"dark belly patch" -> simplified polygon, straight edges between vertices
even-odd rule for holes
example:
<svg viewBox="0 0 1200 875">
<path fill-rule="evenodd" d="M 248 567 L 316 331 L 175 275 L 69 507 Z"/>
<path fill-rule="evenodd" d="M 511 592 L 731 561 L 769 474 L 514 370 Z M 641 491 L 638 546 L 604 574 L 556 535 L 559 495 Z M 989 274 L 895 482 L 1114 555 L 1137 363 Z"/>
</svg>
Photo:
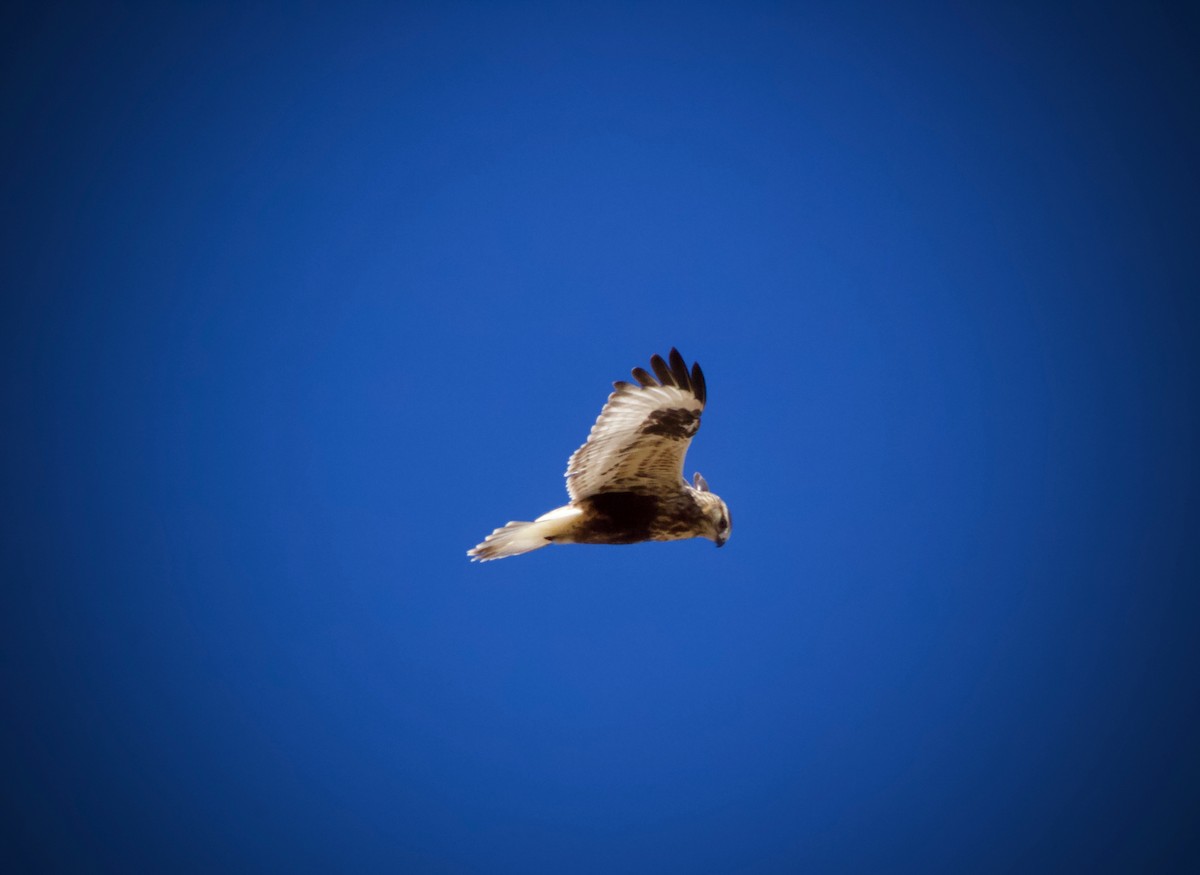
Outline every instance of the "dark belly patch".
<svg viewBox="0 0 1200 875">
<path fill-rule="evenodd" d="M 633 543 L 646 540 L 650 537 L 652 526 L 659 513 L 659 500 L 654 496 L 631 492 L 596 493 L 579 503 L 587 515 L 586 525 L 576 535 L 576 541 L 583 543 L 601 543 L 620 544 Z"/>
</svg>

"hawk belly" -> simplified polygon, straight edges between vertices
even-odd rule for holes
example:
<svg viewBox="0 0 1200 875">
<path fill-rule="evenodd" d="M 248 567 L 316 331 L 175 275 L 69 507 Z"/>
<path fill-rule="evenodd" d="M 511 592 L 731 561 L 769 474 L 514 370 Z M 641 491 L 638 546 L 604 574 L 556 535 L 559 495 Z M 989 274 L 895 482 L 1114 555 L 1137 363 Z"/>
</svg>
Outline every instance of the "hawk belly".
<svg viewBox="0 0 1200 875">
<path fill-rule="evenodd" d="M 606 492 L 590 496 L 575 503 L 583 512 L 583 517 L 575 526 L 570 539 L 577 543 L 606 544 L 628 544 L 651 540 L 675 540 L 694 536 L 701 517 L 699 509 L 692 501 L 665 500 L 658 496 L 634 492 Z"/>
</svg>

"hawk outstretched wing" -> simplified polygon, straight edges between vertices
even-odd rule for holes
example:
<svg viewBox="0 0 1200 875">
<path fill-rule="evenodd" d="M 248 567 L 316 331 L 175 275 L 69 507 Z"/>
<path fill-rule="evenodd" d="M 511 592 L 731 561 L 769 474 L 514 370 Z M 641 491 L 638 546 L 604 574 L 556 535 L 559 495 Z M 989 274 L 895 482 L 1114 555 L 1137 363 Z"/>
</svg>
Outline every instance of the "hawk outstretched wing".
<svg viewBox="0 0 1200 875">
<path fill-rule="evenodd" d="M 570 458 L 566 475 L 568 492 L 572 501 L 600 493 L 627 491 L 649 493 L 678 492 L 683 484 L 683 462 L 692 438 L 698 430 L 706 399 L 705 379 L 697 362 L 689 371 L 680 353 L 672 348 L 667 361 L 656 354 L 650 361 L 655 377 L 640 367 L 633 369 L 632 374 L 637 383 L 617 382 L 587 440 Z"/>
</svg>

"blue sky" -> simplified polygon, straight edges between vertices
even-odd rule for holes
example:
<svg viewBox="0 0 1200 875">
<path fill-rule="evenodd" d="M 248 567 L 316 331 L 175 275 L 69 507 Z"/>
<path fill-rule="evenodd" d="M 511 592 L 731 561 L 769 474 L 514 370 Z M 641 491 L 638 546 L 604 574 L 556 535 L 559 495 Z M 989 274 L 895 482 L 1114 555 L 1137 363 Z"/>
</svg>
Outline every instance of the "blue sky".
<svg viewBox="0 0 1200 875">
<path fill-rule="evenodd" d="M 3 686 L 7 759 L 0 851 L 16 868 L 47 871 L 778 872 L 1151 871 L 1198 861 L 1197 504 L 1200 145 L 1197 22 L 1180 4 L 885 4 L 810 4 L 68 4 L 9 13 L 3 39 L 3 528 Z M 562 472 L 617 378 L 673 346 L 706 369 L 710 405 L 688 461 L 731 506 L 736 528 L 722 551 L 703 541 L 621 547 L 561 547 L 478 567 L 464 553 L 494 527 L 562 504 Z"/>
</svg>

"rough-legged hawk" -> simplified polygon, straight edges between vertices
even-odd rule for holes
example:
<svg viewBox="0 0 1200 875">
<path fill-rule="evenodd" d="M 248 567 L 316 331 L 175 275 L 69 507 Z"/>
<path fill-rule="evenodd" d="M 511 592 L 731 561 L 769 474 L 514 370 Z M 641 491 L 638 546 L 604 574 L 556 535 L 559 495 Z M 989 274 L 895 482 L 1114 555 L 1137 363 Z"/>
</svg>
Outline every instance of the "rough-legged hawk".
<svg viewBox="0 0 1200 875">
<path fill-rule="evenodd" d="M 697 431 L 706 400 L 706 384 L 698 362 L 689 371 L 680 353 L 672 348 L 667 361 L 655 354 L 650 361 L 655 376 L 638 367 L 631 372 L 638 385 L 617 381 L 586 442 L 570 458 L 566 475 L 570 503 L 551 511 L 530 522 L 508 522 L 467 553 L 477 562 L 521 554 L 555 543 L 623 544 L 705 537 L 722 547 L 731 532 L 731 516 L 725 503 L 711 492 L 700 473 L 694 475 L 694 488 L 683 478 L 683 463 L 690 441 Z"/>
</svg>

